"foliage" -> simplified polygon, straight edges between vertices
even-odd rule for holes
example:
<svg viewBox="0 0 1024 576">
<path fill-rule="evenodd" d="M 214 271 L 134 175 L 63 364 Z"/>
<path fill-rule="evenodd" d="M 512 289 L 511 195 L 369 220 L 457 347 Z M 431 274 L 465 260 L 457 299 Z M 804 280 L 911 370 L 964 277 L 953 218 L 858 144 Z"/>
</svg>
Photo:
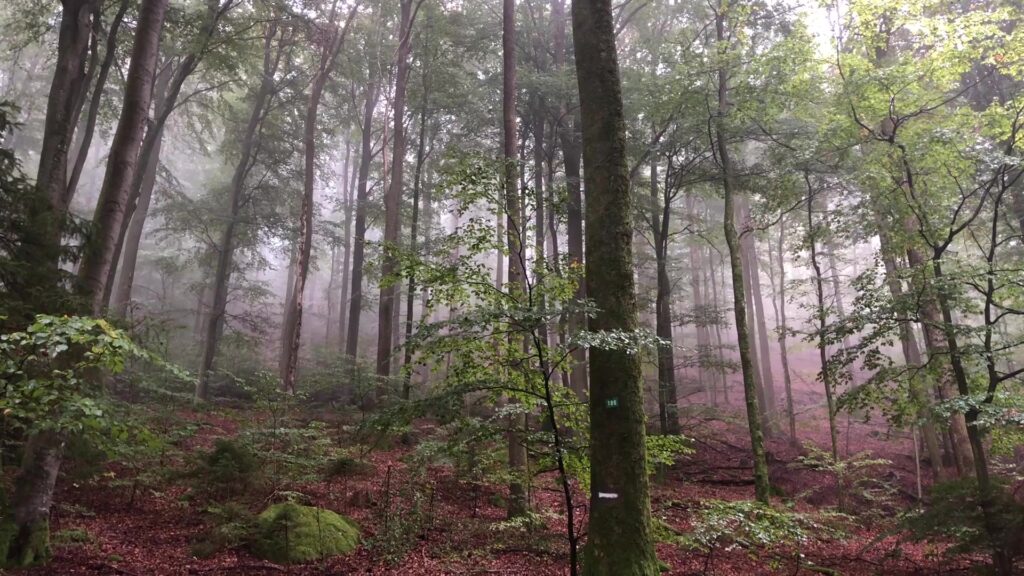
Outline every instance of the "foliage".
<svg viewBox="0 0 1024 576">
<path fill-rule="evenodd" d="M 757 554 L 759 550 L 769 549 L 781 546 L 800 546 L 812 540 L 839 536 L 837 531 L 809 516 L 751 501 L 733 501 L 707 500 L 702 503 L 696 512 L 690 532 L 681 538 L 685 545 L 709 553 L 717 548 L 727 550 L 738 548 Z"/>
<path fill-rule="evenodd" d="M 223 550 L 236 548 L 245 545 L 251 540 L 256 524 L 256 516 L 245 507 L 239 504 L 230 502 L 223 504 L 215 504 L 210 506 L 205 510 L 208 526 L 193 543 L 191 550 L 192 554 L 199 558 L 205 558 Z"/>
<path fill-rule="evenodd" d="M 953 545 L 945 549 L 947 553 L 953 555 L 969 552 L 991 552 L 998 548 L 1008 553 L 1012 559 L 1024 558 L 1024 506 L 1014 497 L 1010 488 L 1003 481 L 995 481 L 990 505 L 992 514 L 988 520 L 983 516 L 977 482 L 971 478 L 938 483 L 932 488 L 930 505 L 918 511 L 904 515 L 903 521 L 914 539 Z"/>
<path fill-rule="evenodd" d="M 191 473 L 196 480 L 196 485 L 204 490 L 219 494 L 232 493 L 239 489 L 246 490 L 259 485 L 265 477 L 263 465 L 252 448 L 235 439 L 217 439 L 212 450 L 202 456 L 198 466 Z"/>
<path fill-rule="evenodd" d="M 831 453 L 820 449 L 809 443 L 804 443 L 805 454 L 801 455 L 791 465 L 825 473 L 833 478 L 838 512 L 845 514 L 850 514 L 856 511 L 883 515 L 889 512 L 892 506 L 896 488 L 891 482 L 887 481 L 885 471 L 892 463 L 886 459 L 872 458 L 870 452 L 862 452 L 842 458 L 834 458 Z M 809 488 L 809 492 L 821 491 L 822 487 Z"/>
<path fill-rule="evenodd" d="M 0 379 L 4 384 L 4 391 L 0 401 L 0 409 L 15 429 L 26 435 L 47 431 L 76 435 L 98 447 L 112 449 L 132 441 L 141 441 L 140 445 L 154 447 L 159 441 L 135 427 L 119 413 L 117 405 L 104 395 L 103 373 L 121 373 L 129 359 L 140 359 L 159 366 L 181 378 L 187 377 L 184 372 L 136 345 L 123 330 L 114 327 L 105 320 L 80 317 L 58 317 L 41 315 L 23 331 L 0 335 Z"/>
</svg>

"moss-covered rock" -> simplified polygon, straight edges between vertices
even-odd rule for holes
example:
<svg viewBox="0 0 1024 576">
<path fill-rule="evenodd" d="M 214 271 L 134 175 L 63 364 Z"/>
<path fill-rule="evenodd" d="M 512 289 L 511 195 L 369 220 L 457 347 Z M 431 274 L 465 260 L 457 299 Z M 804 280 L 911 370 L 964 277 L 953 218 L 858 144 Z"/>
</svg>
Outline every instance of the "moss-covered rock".
<svg viewBox="0 0 1024 576">
<path fill-rule="evenodd" d="M 258 516 L 251 548 L 254 554 L 261 558 L 282 564 L 302 563 L 350 553 L 359 545 L 359 531 L 353 522 L 338 514 L 329 510 L 290 503 L 281 503 L 270 506 Z"/>
</svg>

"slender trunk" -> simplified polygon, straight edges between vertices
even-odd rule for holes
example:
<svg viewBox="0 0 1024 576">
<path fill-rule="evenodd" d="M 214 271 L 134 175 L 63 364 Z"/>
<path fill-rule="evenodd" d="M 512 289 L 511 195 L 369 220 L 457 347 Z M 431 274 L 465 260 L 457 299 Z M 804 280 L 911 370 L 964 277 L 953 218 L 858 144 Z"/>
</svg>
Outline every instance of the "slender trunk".
<svg viewBox="0 0 1024 576">
<path fill-rule="evenodd" d="M 106 172 L 94 216 L 92 234 L 85 247 L 79 275 L 78 293 L 87 301 L 91 313 L 96 316 L 103 315 L 108 274 L 114 264 L 113 260 L 132 189 L 131 185 L 138 167 L 139 153 L 152 96 L 153 82 L 162 28 L 169 0 L 144 0 L 140 8 L 139 22 L 136 30 L 131 63 L 128 70 L 123 108 L 110 150 Z"/>
<path fill-rule="evenodd" d="M 361 151 L 356 199 L 355 226 L 352 249 L 351 298 L 349 304 L 349 310 L 345 352 L 351 362 L 355 362 L 357 357 L 361 316 L 363 287 L 362 286 L 365 246 L 366 224 L 368 197 L 368 179 L 372 156 L 372 121 L 378 98 L 378 87 L 376 81 L 371 79 L 366 88 L 366 96 L 361 127 Z"/>
<path fill-rule="evenodd" d="M 736 195 L 735 175 L 726 138 L 725 119 L 729 109 L 727 71 L 723 66 L 717 70 L 718 88 L 718 116 L 715 125 L 715 140 L 722 173 L 722 180 L 725 203 L 723 212 L 725 237 L 728 247 L 733 288 L 734 313 L 748 424 L 754 463 L 755 496 L 758 501 L 767 504 L 770 498 L 770 489 L 767 464 L 752 356 L 744 290 L 744 277 L 739 234 L 735 225 Z M 724 5 L 720 2 L 716 16 L 716 45 L 720 53 L 726 50 Z"/>
<path fill-rule="evenodd" d="M 292 284 L 292 296 L 286 309 L 283 344 L 286 357 L 282 363 L 281 390 L 294 395 L 302 326 L 305 289 L 312 254 L 314 197 L 316 168 L 316 141 L 319 106 L 325 86 L 344 41 L 350 24 L 359 8 L 357 3 L 350 11 L 341 29 L 337 29 L 335 7 L 332 7 L 328 22 L 329 32 L 319 58 L 318 69 L 312 81 L 306 112 L 303 139 L 304 163 L 303 195 L 300 210 L 300 221 L 295 274 L 290 280 Z"/>
<path fill-rule="evenodd" d="M 217 263 L 212 285 L 213 293 L 210 309 L 203 320 L 203 351 L 194 398 L 196 403 L 208 400 L 210 373 L 213 367 L 223 329 L 236 239 L 235 235 L 243 202 L 246 179 L 255 162 L 255 154 L 258 149 L 261 130 L 274 89 L 274 77 L 283 54 L 285 38 L 279 38 L 277 50 L 273 50 L 275 38 L 279 35 L 276 23 L 272 20 L 265 30 L 263 48 L 263 72 L 261 82 L 255 93 L 251 112 L 242 139 L 239 159 L 235 167 L 230 185 L 227 220 L 217 247 Z M 205 287 L 199 299 L 201 305 L 206 291 Z"/>
<path fill-rule="evenodd" d="M 726 373 L 726 366 L 722 336 L 721 322 L 717 320 L 719 317 L 719 312 L 722 308 L 719 298 L 718 285 L 719 285 L 718 276 L 724 274 L 724 265 L 720 254 L 718 259 L 719 265 L 718 275 L 716 275 L 714 267 L 715 258 L 713 252 L 713 247 L 708 247 L 708 262 L 712 265 L 708 271 L 716 320 L 715 326 L 715 334 L 717 351 L 718 371 L 722 388 L 723 398 L 723 402 L 728 406 L 730 403 L 728 381 Z M 724 280 L 721 285 L 724 291 Z"/>
<path fill-rule="evenodd" d="M 338 305 L 338 349 L 344 353 L 348 318 L 348 305 L 350 289 L 352 244 L 352 222 L 354 215 L 354 192 L 357 170 L 351 160 L 351 145 L 346 137 L 344 170 L 342 176 L 344 180 L 344 214 L 343 237 L 342 245 L 344 252 L 341 268 L 341 292 Z M 351 132 L 346 131 L 346 135 Z"/>
<path fill-rule="evenodd" d="M 788 329 L 786 315 L 785 238 L 785 220 L 781 219 L 779 223 L 779 233 L 777 242 L 778 268 L 778 304 L 775 299 L 776 287 L 771 260 L 771 251 L 769 247 L 769 269 L 773 295 L 772 302 L 776 317 L 777 333 L 783 371 L 787 417 L 790 442 L 794 444 L 798 442 L 796 432 L 794 399 L 793 398 L 791 372 L 788 357 Z"/>
<path fill-rule="evenodd" d="M 98 74 L 93 88 L 82 134 L 79 140 L 75 159 L 67 185 L 63 205 L 68 206 L 73 198 L 86 162 L 93 138 L 103 98 L 104 91 L 111 67 L 116 56 L 117 40 L 118 33 L 129 5 L 129 0 L 121 0 L 106 36 L 104 57 L 99 67 Z"/>
<path fill-rule="evenodd" d="M 418 245 L 421 189 L 423 169 L 426 158 L 426 128 L 430 91 L 430 85 L 427 66 L 424 66 L 422 77 L 422 87 L 423 91 L 419 117 L 419 131 L 417 145 L 413 184 L 413 209 L 411 223 L 409 252 L 415 255 Z M 404 400 L 409 400 L 411 395 L 412 363 L 412 347 L 408 344 L 413 335 L 414 304 L 416 289 L 416 283 L 414 275 L 410 274 L 407 287 L 406 302 L 405 348 L 403 362 L 406 372 L 404 379 L 402 395 Z"/>
<path fill-rule="evenodd" d="M 620 331 L 633 334 L 638 328 L 632 249 L 632 206 L 626 148 L 625 124 L 611 0 L 572 0 L 573 35 L 583 131 L 583 154 L 588 200 L 586 206 L 586 285 L 598 311 L 589 321 L 592 332 Z M 643 406 L 643 381 L 639 356 L 620 349 L 590 349 L 591 482 L 590 515 L 583 571 L 589 576 L 655 576 L 659 571 L 653 548 Z"/>
<path fill-rule="evenodd" d="M 131 220 L 123 243 L 118 243 L 125 247 L 120 275 L 117 280 L 113 314 L 124 319 L 128 313 L 138 254 L 146 217 L 148 212 L 157 177 L 162 139 L 162 129 L 157 136 L 152 152 L 145 160 L 144 170 L 141 175 L 138 203 Z M 170 77 L 168 68 L 159 74 L 154 88 L 155 100 L 161 104 L 155 112 L 158 117 L 161 113 L 162 107 L 171 104 L 165 101 Z M 150 123 L 150 130 L 155 130 L 154 123 Z"/>
<path fill-rule="evenodd" d="M 516 186 L 519 157 L 517 145 L 516 112 L 516 49 L 515 0 L 503 0 L 502 33 L 503 67 L 502 110 L 503 154 L 505 164 L 504 175 L 504 187 L 506 222 L 506 237 L 508 248 L 508 281 L 511 291 L 525 292 L 524 239 L 521 228 L 524 224 L 521 214 L 519 191 Z M 507 514 L 509 518 L 521 517 L 527 513 L 529 506 L 527 501 L 524 480 L 527 456 L 522 436 L 525 420 L 525 416 L 511 416 L 508 423 L 507 440 L 510 475 Z"/>
<path fill-rule="evenodd" d="M 376 375 L 384 380 L 391 375 L 391 354 L 393 345 L 395 304 L 399 285 L 390 277 L 396 272 L 397 261 L 393 253 L 397 248 L 400 230 L 400 205 L 404 182 L 404 162 L 406 150 L 405 114 L 407 85 L 409 73 L 409 57 L 411 49 L 412 0 L 401 0 L 401 14 L 395 78 L 393 148 L 390 184 L 384 199 L 385 223 L 383 239 L 385 252 L 381 268 L 381 277 L 376 368 Z"/>
<path fill-rule="evenodd" d="M 740 258 L 743 269 L 743 289 L 746 303 L 745 316 L 748 328 L 750 332 L 749 337 L 751 341 L 750 357 L 754 371 L 752 375 L 758 401 L 758 415 L 762 424 L 762 429 L 765 433 L 769 433 L 771 429 L 771 423 L 768 413 L 768 405 L 762 380 L 761 361 L 759 350 L 755 341 L 757 333 L 757 326 L 752 281 L 753 283 L 753 275 L 751 271 L 751 253 L 744 239 L 744 235 L 740 235 Z M 741 222 L 747 223 L 747 219 L 741 217 Z"/>
<path fill-rule="evenodd" d="M 660 430 L 663 435 L 675 435 L 679 433 L 679 425 L 672 323 L 672 305 L 671 280 L 668 274 L 667 252 L 671 210 L 668 189 L 659 194 L 657 163 L 652 160 L 650 176 L 653 234 L 657 275 L 656 304 L 656 335 L 668 344 L 658 346 L 657 354 L 658 362 L 658 397 Z"/>
<path fill-rule="evenodd" d="M 698 385 L 704 389 L 705 402 L 711 405 L 715 404 L 714 384 L 707 376 L 707 372 L 705 368 L 709 345 L 708 333 L 705 319 L 705 302 L 703 289 L 701 251 L 699 245 L 691 240 L 689 247 L 690 280 L 693 310 L 693 321 L 695 329 L 697 342 L 696 351 L 696 363 L 698 378 Z M 687 198 L 687 212 L 691 222 L 697 222 L 694 197 L 691 193 Z"/>
<path fill-rule="evenodd" d="M 825 335 L 827 328 L 827 311 L 824 292 L 824 278 L 818 259 L 817 238 L 820 231 L 813 219 L 814 196 L 809 174 L 805 172 L 804 177 L 807 188 L 807 195 L 806 202 L 808 231 L 807 236 L 810 253 L 810 260 L 814 274 L 813 280 L 815 289 L 816 301 L 815 317 L 817 321 L 817 345 L 820 362 L 820 378 L 825 390 L 832 456 L 834 461 L 839 462 L 838 435 L 836 424 L 837 411 L 834 396 L 835 392 L 831 368 L 828 364 L 828 355 Z"/>
<path fill-rule="evenodd" d="M 563 160 L 567 191 L 567 250 L 570 266 L 583 266 L 584 259 L 583 220 L 583 205 L 581 181 L 581 159 L 582 149 L 580 139 L 578 109 L 568 100 L 559 103 L 557 128 Z M 553 67 L 556 72 L 566 74 L 571 73 L 566 68 L 566 25 L 565 0 L 552 0 L 551 16 L 553 31 Z M 580 399 L 587 398 L 589 386 L 587 351 L 582 346 L 572 349 L 572 368 L 570 376 L 570 386 Z M 570 335 L 574 335 L 586 329 L 587 318 L 583 312 L 575 312 L 569 315 L 567 329 Z M 575 298 L 580 301 L 586 298 L 586 279 L 581 279 L 576 288 Z"/>
<path fill-rule="evenodd" d="M 760 278 L 760 266 L 758 257 L 755 237 L 752 231 L 744 235 L 743 243 L 748 255 L 752 301 L 757 325 L 761 379 L 761 385 L 765 402 L 763 411 L 767 418 L 768 430 L 774 430 L 777 406 L 765 309 Z M 749 204 L 744 200 L 742 211 L 745 219 L 750 220 Z"/>
<path fill-rule="evenodd" d="M 931 399 L 925 383 L 912 374 L 909 386 L 910 396 L 918 406 L 918 417 L 924 423 L 920 426 L 930 466 L 936 479 L 941 479 L 945 477 L 938 434 L 931 416 Z M 893 255 L 892 240 L 879 215 L 875 215 L 879 218 L 879 230 L 880 250 L 885 271 L 886 284 L 894 303 L 899 303 L 904 297 L 903 289 L 896 260 Z M 910 323 L 901 322 L 899 326 L 901 345 L 905 361 L 909 368 L 923 366 L 922 354 Z"/>
</svg>

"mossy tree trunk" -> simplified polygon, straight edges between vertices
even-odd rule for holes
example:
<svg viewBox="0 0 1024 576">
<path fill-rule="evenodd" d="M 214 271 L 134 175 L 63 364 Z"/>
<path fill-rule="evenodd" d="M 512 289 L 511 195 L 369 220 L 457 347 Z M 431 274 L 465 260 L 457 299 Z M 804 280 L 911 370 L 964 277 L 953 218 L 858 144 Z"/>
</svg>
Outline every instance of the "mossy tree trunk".
<svg viewBox="0 0 1024 576">
<path fill-rule="evenodd" d="M 638 327 L 633 268 L 630 182 L 626 158 L 625 127 L 611 0 L 573 0 L 572 20 L 583 134 L 584 189 L 586 193 L 585 271 L 587 290 L 598 311 L 589 324 L 590 331 L 635 331 Z M 655 576 L 658 572 L 651 531 L 649 489 L 646 471 L 645 423 L 640 357 L 622 350 L 590 349 L 591 486 L 588 540 L 584 557 L 584 573 L 593 576 Z"/>
<path fill-rule="evenodd" d="M 19 567 L 45 562 L 50 557 L 49 536 L 49 518 L 55 486 L 63 454 L 64 440 L 61 434 L 53 431 L 35 433 L 26 443 L 22 466 L 16 479 L 11 504 L 11 515 L 14 525 L 14 530 L 7 548 L 7 558 L 0 565 Z"/>
</svg>

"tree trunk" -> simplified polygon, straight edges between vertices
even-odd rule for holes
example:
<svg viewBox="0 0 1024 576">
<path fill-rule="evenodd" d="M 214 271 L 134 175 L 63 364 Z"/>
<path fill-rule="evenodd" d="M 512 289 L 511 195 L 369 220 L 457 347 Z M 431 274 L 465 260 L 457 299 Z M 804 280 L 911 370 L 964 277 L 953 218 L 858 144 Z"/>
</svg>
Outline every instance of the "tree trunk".
<svg viewBox="0 0 1024 576">
<path fill-rule="evenodd" d="M 790 441 L 794 445 L 798 444 L 796 432 L 794 399 L 793 398 L 791 372 L 788 359 L 788 329 L 786 315 L 785 239 L 785 219 L 780 219 L 779 224 L 779 234 L 777 244 L 778 266 L 778 303 L 775 298 L 776 288 L 773 270 L 774 266 L 771 262 L 771 251 L 769 247 L 769 269 L 773 295 L 772 302 L 776 318 L 777 332 L 783 371 L 787 418 Z"/>
<path fill-rule="evenodd" d="M 371 79 L 366 88 L 366 96 L 361 127 L 361 151 L 356 199 L 355 220 L 355 228 L 352 247 L 351 298 L 349 304 L 347 331 L 345 342 L 345 353 L 354 364 L 357 358 L 362 304 L 362 283 L 364 263 L 369 171 L 372 159 L 372 121 L 378 98 L 378 88 L 375 80 Z"/>
<path fill-rule="evenodd" d="M 394 109 L 393 150 L 390 183 L 384 199 L 385 223 L 383 239 L 385 251 L 381 268 L 380 298 L 378 312 L 378 337 L 376 367 L 376 375 L 384 380 L 391 375 L 394 317 L 398 286 L 391 277 L 396 271 L 397 261 L 392 251 L 397 249 L 399 240 L 401 200 L 404 182 L 404 164 L 406 149 L 405 114 L 407 86 L 409 71 L 409 58 L 411 50 L 412 0 L 401 0 L 401 13 L 396 67 L 395 88 L 393 103 Z"/>
<path fill-rule="evenodd" d="M 931 469 L 936 479 L 941 479 L 945 477 L 938 434 L 931 415 L 932 402 L 925 383 L 913 375 L 909 385 L 911 398 L 918 404 L 918 417 L 924 423 L 920 426 Z M 900 302 L 904 297 L 903 289 L 897 264 L 893 253 L 892 240 L 880 216 L 876 214 L 879 224 L 880 250 L 885 271 L 886 284 L 894 302 Z M 901 345 L 906 364 L 910 367 L 923 367 L 923 359 L 918 342 L 909 323 L 901 322 L 899 326 Z"/>
<path fill-rule="evenodd" d="M 818 260 L 817 241 L 819 230 L 813 219 L 813 210 L 815 199 L 809 174 L 805 172 L 804 176 L 807 189 L 806 207 L 807 213 L 807 238 L 810 254 L 810 260 L 814 275 L 813 279 L 815 290 L 816 301 L 815 318 L 817 322 L 817 345 L 820 363 L 820 378 L 825 391 L 828 417 L 831 451 L 832 457 L 835 462 L 839 462 L 838 441 L 838 434 L 836 424 L 837 409 L 834 397 L 835 393 L 835 387 L 832 377 L 832 371 L 828 364 L 828 355 L 825 334 L 827 327 L 827 309 L 825 304 L 824 287 L 824 277 Z"/>
<path fill-rule="evenodd" d="M 910 246 L 907 250 L 908 265 L 913 269 L 916 276 L 913 288 L 920 296 L 919 314 L 921 318 L 925 339 L 925 346 L 929 357 L 939 359 L 940 371 L 937 388 L 941 400 L 950 400 L 956 396 L 954 368 L 950 358 L 950 362 L 941 359 L 951 357 L 943 327 L 944 323 L 935 289 L 927 275 L 928 262 L 919 249 Z M 972 474 L 975 465 L 971 454 L 971 446 L 964 414 L 954 412 L 948 423 L 952 444 L 953 459 L 959 476 L 968 476 Z M 913 224 L 909 218 L 906 225 L 909 229 Z"/>
<path fill-rule="evenodd" d="M 352 227 L 355 209 L 354 203 L 356 180 L 358 173 L 358 168 L 352 160 L 350 143 L 346 137 L 345 168 L 343 175 L 345 182 L 343 240 L 344 255 L 341 265 L 341 291 L 338 306 L 338 350 L 344 353 L 348 321 L 348 310 L 351 287 L 351 259 L 353 250 Z M 346 135 L 350 134 L 351 130 L 347 130 Z"/>
<path fill-rule="evenodd" d="M 716 320 L 715 327 L 715 332 L 720 381 L 722 386 L 723 402 L 728 406 L 730 402 L 728 382 L 726 371 L 725 359 L 722 336 L 721 322 Z M 711 286 L 712 300 L 716 319 L 718 319 L 721 308 L 718 289 L 719 282 L 714 265 L 716 259 L 714 258 L 713 247 L 708 247 L 708 261 L 710 265 L 708 272 L 709 282 Z M 724 274 L 724 266 L 721 255 L 719 255 L 719 274 Z M 721 286 L 724 291 L 724 278 Z"/>
<path fill-rule="evenodd" d="M 583 204 L 581 182 L 581 156 L 582 150 L 580 140 L 578 108 L 568 101 L 562 101 L 558 113 L 557 129 L 563 160 L 567 191 L 567 254 L 571 266 L 583 266 L 584 257 L 583 236 Z M 553 52 L 553 67 L 556 72 L 570 73 L 566 68 L 566 25 L 565 0 L 552 0 Z M 572 368 L 570 376 L 570 386 L 580 399 L 587 398 L 589 384 L 587 350 L 577 346 L 572 352 Z M 567 330 L 571 336 L 586 328 L 587 319 L 583 312 L 575 312 L 569 315 Z M 586 281 L 582 278 L 577 285 L 575 299 L 580 300 L 586 299 Z"/>
<path fill-rule="evenodd" d="M 140 244 L 145 223 L 156 182 L 162 143 L 162 130 L 160 130 L 151 153 L 147 158 L 139 158 L 146 161 L 141 176 L 138 204 L 130 221 L 123 244 L 124 248 L 123 262 L 120 274 L 117 280 L 113 314 L 118 317 L 123 318 L 127 316 Z M 165 101 L 169 79 L 169 68 L 158 75 L 155 85 L 155 100 L 160 103 L 155 115 L 159 116 L 163 107 L 174 104 Z M 155 130 L 155 123 L 150 123 L 150 130 Z"/>
<path fill-rule="evenodd" d="M 235 245 L 235 234 L 242 206 L 246 179 L 255 162 L 254 153 L 258 146 L 262 123 L 265 119 L 274 88 L 274 77 L 283 54 L 285 38 L 279 39 L 277 49 L 273 50 L 275 38 L 279 35 L 276 21 L 271 20 L 264 34 L 262 80 L 255 94 L 248 122 L 242 137 L 239 160 L 235 167 L 230 185 L 228 217 L 218 246 L 217 265 L 212 285 L 213 295 L 210 310 L 203 320 L 203 351 L 194 398 L 196 403 L 208 400 L 209 379 L 223 331 Z"/>
<path fill-rule="evenodd" d="M 672 323 L 672 299 L 671 280 L 668 274 L 667 250 L 671 211 L 668 189 L 659 195 L 657 165 L 656 161 L 652 161 L 650 178 L 653 234 L 657 275 L 655 312 L 656 335 L 668 345 L 658 345 L 657 355 L 658 361 L 658 399 L 660 430 L 663 435 L 675 435 L 679 433 L 678 403 L 675 376 L 675 362 Z"/>
<path fill-rule="evenodd" d="M 44 562 L 50 558 L 49 535 L 49 520 L 54 490 L 62 459 L 64 444 L 63 436 L 54 431 L 44 431 L 33 434 L 26 444 L 21 468 L 15 482 L 13 497 L 11 503 L 11 514 L 16 532 L 11 537 L 5 565 L 21 567 Z"/>
<path fill-rule="evenodd" d="M 573 33 L 583 133 L 583 154 L 588 201 L 586 205 L 586 285 L 598 311 L 589 321 L 591 332 L 620 331 L 633 334 L 638 328 L 632 249 L 632 212 L 623 107 L 611 0 L 572 0 Z M 652 538 L 643 405 L 643 382 L 639 356 L 620 349 L 590 349 L 591 480 L 590 515 L 584 565 L 585 574 L 592 576 L 656 576 L 659 571 Z"/>
<path fill-rule="evenodd" d="M 116 13 L 113 18 L 105 40 L 105 51 L 92 92 L 88 110 L 82 134 L 79 140 L 75 159 L 65 192 L 64 205 L 68 206 L 73 198 L 86 162 L 93 138 L 103 96 L 110 70 L 116 56 L 117 40 L 118 33 L 129 5 L 129 0 L 121 0 Z"/>
<path fill-rule="evenodd" d="M 777 407 L 771 358 L 771 354 L 760 277 L 760 266 L 757 254 L 756 241 L 752 230 L 743 236 L 742 242 L 748 255 L 747 261 L 749 266 L 752 301 L 756 320 L 759 345 L 759 353 L 761 376 L 761 383 L 765 404 L 763 411 L 767 419 L 767 430 L 774 430 Z M 749 204 L 744 200 L 742 207 L 743 215 L 745 220 L 750 220 Z"/>
<path fill-rule="evenodd" d="M 504 170 L 504 188 L 506 223 L 506 237 L 508 249 L 508 280 L 510 292 L 523 291 L 525 277 L 523 236 L 521 231 L 524 224 L 521 213 L 519 191 L 516 184 L 519 159 L 517 144 L 516 111 L 516 47 L 515 0 L 503 0 L 502 31 L 502 48 L 503 54 L 502 121 Z M 522 437 L 525 420 L 525 416 L 511 416 L 508 423 L 507 438 L 510 475 L 507 517 L 512 518 L 524 516 L 529 510 L 524 483 L 527 456 Z"/>
<path fill-rule="evenodd" d="M 50 206 L 57 218 L 63 219 L 69 205 L 67 181 L 68 157 L 77 125 L 76 120 L 84 100 L 84 95 L 89 86 L 86 65 L 92 28 L 97 25 L 98 0 L 62 0 L 62 13 L 58 36 L 57 55 L 52 82 L 48 93 L 47 108 L 36 183 L 37 189 L 49 200 Z M 58 243 L 61 226 L 51 231 L 56 233 Z"/>
<path fill-rule="evenodd" d="M 718 115 L 715 124 L 715 139 L 721 171 L 725 203 L 723 212 L 725 237 L 728 247 L 733 288 L 734 313 L 748 424 L 754 463 L 755 496 L 758 501 L 767 504 L 770 497 L 770 487 L 754 370 L 751 354 L 751 347 L 744 290 L 744 276 L 739 235 L 735 223 L 735 201 L 736 189 L 734 171 L 726 138 L 725 118 L 729 110 L 727 70 L 723 67 L 718 68 Z M 724 4 L 720 2 L 716 14 L 716 43 L 719 47 L 726 42 Z"/>
<path fill-rule="evenodd" d="M 717 402 L 715 392 L 716 388 L 713 381 L 708 378 L 706 367 L 706 359 L 709 353 L 710 340 L 706 322 L 705 294 L 703 290 L 703 264 L 699 245 L 692 238 L 689 244 L 690 281 L 691 287 L 693 317 L 697 343 L 696 350 L 696 363 L 698 378 L 698 385 L 704 389 L 706 403 L 714 406 Z M 687 198 L 687 213 L 691 222 L 697 222 L 698 216 L 695 209 L 695 197 L 691 193 Z"/>
<path fill-rule="evenodd" d="M 319 105 L 325 86 L 344 41 L 350 24 L 359 8 L 357 3 L 350 11 L 341 29 L 337 28 L 335 7 L 332 7 L 328 20 L 329 30 L 319 56 L 318 67 L 311 84 L 305 119 L 303 139 L 304 163 L 303 195 L 300 210 L 300 222 L 295 275 L 290 280 L 292 284 L 292 296 L 285 312 L 283 345 L 285 358 L 282 363 L 281 390 L 294 395 L 302 326 L 305 289 L 312 254 L 314 198 L 316 169 L 316 140 Z"/>
<path fill-rule="evenodd" d="M 78 293 L 87 301 L 91 313 L 96 316 L 103 315 L 108 274 L 114 264 L 113 260 L 132 189 L 131 185 L 138 166 L 140 148 L 151 102 L 155 69 L 164 19 L 169 0 L 144 0 L 140 8 L 139 22 L 136 30 L 131 63 L 128 70 L 123 108 L 110 150 L 106 173 L 93 220 L 92 235 L 85 247 L 79 275 Z"/>
<path fill-rule="evenodd" d="M 11 293 L 19 294 L 25 305 L 25 322 L 30 321 L 33 314 L 66 312 L 66 301 L 60 290 L 63 275 L 60 269 L 62 254 L 62 233 L 67 212 L 66 187 L 68 156 L 76 126 L 76 120 L 88 81 L 86 69 L 87 52 L 97 7 L 97 0 L 62 0 L 63 10 L 59 29 L 56 62 L 48 97 L 35 190 L 25 218 L 29 223 L 24 241 L 17 246 L 13 260 L 26 264 L 24 273 L 9 287 Z"/>
</svg>

